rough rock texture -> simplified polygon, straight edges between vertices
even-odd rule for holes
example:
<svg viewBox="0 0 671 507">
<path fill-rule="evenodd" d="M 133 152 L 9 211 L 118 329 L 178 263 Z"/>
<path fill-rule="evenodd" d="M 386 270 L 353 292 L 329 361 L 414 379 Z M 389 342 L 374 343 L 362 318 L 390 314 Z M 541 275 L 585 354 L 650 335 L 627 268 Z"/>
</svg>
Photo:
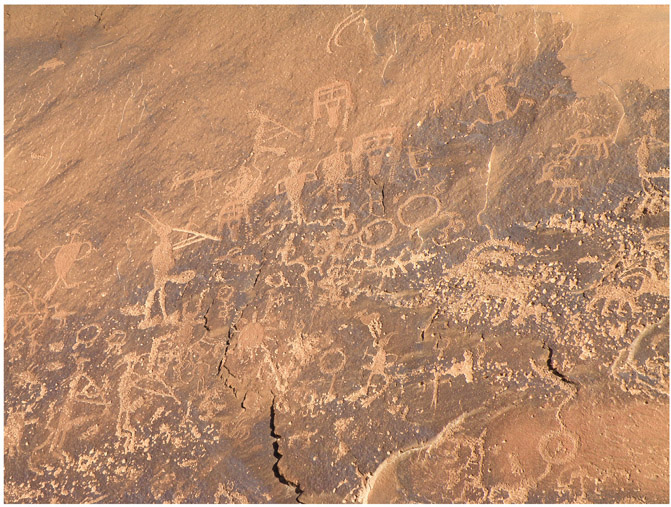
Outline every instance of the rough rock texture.
<svg viewBox="0 0 671 507">
<path fill-rule="evenodd" d="M 5 500 L 11 502 L 666 502 L 669 497 L 669 158 L 668 9 L 664 7 L 531 8 L 495 7 L 12 7 L 5 7 Z"/>
</svg>

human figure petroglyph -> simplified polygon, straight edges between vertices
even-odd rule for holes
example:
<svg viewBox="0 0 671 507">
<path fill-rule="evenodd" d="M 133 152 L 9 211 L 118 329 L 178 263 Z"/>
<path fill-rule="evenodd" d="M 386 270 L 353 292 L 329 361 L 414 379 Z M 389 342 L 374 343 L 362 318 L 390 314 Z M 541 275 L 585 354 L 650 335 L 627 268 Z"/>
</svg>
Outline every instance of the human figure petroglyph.
<svg viewBox="0 0 671 507">
<path fill-rule="evenodd" d="M 195 271 L 187 270 L 177 274 L 171 274 L 176 265 L 173 250 L 204 240 L 219 241 L 219 238 L 185 229 L 174 228 L 160 221 L 149 210 L 143 209 L 150 219 L 148 219 L 139 214 L 138 217 L 150 224 L 155 233 L 158 237 L 159 241 L 152 251 L 151 261 L 154 278 L 154 286 L 148 293 L 143 309 L 133 308 L 126 308 L 125 313 L 132 315 L 143 315 L 143 319 L 139 326 L 142 330 L 156 325 L 161 321 L 152 317 L 152 311 L 155 304 L 156 293 L 158 293 L 159 305 L 163 320 L 168 322 L 175 321 L 176 315 L 169 316 L 165 306 L 166 295 L 165 290 L 168 282 L 183 285 L 194 279 Z M 175 231 L 189 234 L 192 237 L 173 245 L 170 238 L 170 234 Z"/>
<path fill-rule="evenodd" d="M 159 379 L 150 378 L 146 371 L 141 371 L 145 367 L 144 363 L 146 354 L 140 355 L 133 351 L 126 354 L 118 361 L 114 368 L 116 370 L 121 366 L 125 366 L 124 372 L 120 376 L 118 387 L 119 407 L 116 426 L 116 437 L 123 440 L 123 452 L 130 453 L 134 452 L 136 443 L 136 429 L 132 422 L 132 416 L 143 406 L 147 403 L 149 396 L 171 399 L 179 405 L 180 401 L 169 386 Z"/>
<path fill-rule="evenodd" d="M 473 130 L 478 123 L 489 125 L 495 124 L 501 121 L 510 119 L 517 113 L 522 105 L 526 104 L 533 107 L 537 102 L 529 97 L 520 97 L 515 108 L 511 110 L 508 103 L 506 88 L 516 88 L 519 82 L 519 76 L 513 81 L 500 82 L 498 76 L 492 76 L 486 80 L 484 90 L 478 93 L 470 91 L 475 103 L 480 97 L 484 96 L 488 107 L 491 118 L 490 120 L 478 119 L 474 121 L 469 128 L 469 131 Z"/>
<path fill-rule="evenodd" d="M 88 241 L 75 241 L 75 237 L 78 235 L 78 231 L 73 231 L 71 235 L 70 243 L 52 248 L 43 258 L 38 248 L 36 252 L 42 263 L 54 252 L 57 252 L 54 258 L 54 265 L 56 273 L 56 281 L 49 291 L 45 295 L 45 300 L 48 302 L 61 281 L 67 290 L 79 284 L 70 285 L 66 280 L 68 273 L 76 262 L 85 258 L 91 253 L 93 249 L 92 244 Z M 81 257 L 78 256 L 83 246 L 88 248 L 87 252 Z"/>
<path fill-rule="evenodd" d="M 373 179 L 379 175 L 385 158 L 392 164 L 396 164 L 400 158 L 401 150 L 401 129 L 394 127 L 376 131 L 359 136 L 354 140 L 352 154 L 353 165 L 356 174 L 361 175 L 365 167 L 364 163 L 367 161 L 368 165 L 368 175 Z"/>
<path fill-rule="evenodd" d="M 576 197 L 581 198 L 582 194 L 581 184 L 584 179 L 579 179 L 573 176 L 571 169 L 571 161 L 566 156 L 547 163 L 542 167 L 542 176 L 535 182 L 538 184 L 550 181 L 554 190 L 549 202 L 552 203 L 556 197 L 556 202 L 560 203 L 565 194 L 569 192 L 569 202 L 573 202 Z"/>
<path fill-rule="evenodd" d="M 210 188 L 210 194 L 211 196 L 213 191 L 212 187 L 213 179 L 217 172 L 213 170 L 199 170 L 188 176 L 178 174 L 174 176 L 170 190 L 173 191 L 182 186 L 189 183 L 193 183 L 194 194 L 196 198 L 198 194 L 198 183 L 202 182 L 206 182 Z"/>
<path fill-rule="evenodd" d="M 428 16 L 424 16 L 423 20 L 419 23 L 412 26 L 417 28 L 417 32 L 419 39 L 421 42 L 432 37 L 432 22 Z"/>
<path fill-rule="evenodd" d="M 609 158 L 608 142 L 612 140 L 606 136 L 596 136 L 590 135 L 589 129 L 580 129 L 567 138 L 573 140 L 574 144 L 568 154 L 568 158 L 574 159 L 579 156 L 582 150 L 591 147 L 596 148 L 596 161 L 602 158 Z"/>
<path fill-rule="evenodd" d="M 239 175 L 233 182 L 226 194 L 227 201 L 222 207 L 217 218 L 217 224 L 218 230 L 223 232 L 223 228 L 228 228 L 234 241 L 237 239 L 243 222 L 250 222 L 249 207 L 261 186 L 262 182 L 262 178 L 261 171 L 254 166 L 243 165 L 240 169 Z"/>
<path fill-rule="evenodd" d="M 318 121 L 326 115 L 328 126 L 332 129 L 336 129 L 340 124 L 345 129 L 347 129 L 350 114 L 354 106 L 350 83 L 347 81 L 336 81 L 315 90 L 313 101 L 313 122 L 310 131 L 310 139 L 314 139 L 316 125 Z"/>
<path fill-rule="evenodd" d="M 65 400 L 62 405 L 58 405 L 58 409 L 54 411 L 47 426 L 52 430 L 45 441 L 34 450 L 35 452 L 47 446 L 50 453 L 62 453 L 65 442 L 69 433 L 80 428 L 85 425 L 109 413 L 111 403 L 105 399 L 105 386 L 101 387 L 85 372 L 85 364 L 89 361 L 77 357 L 77 367 L 70 379 Z M 89 405 L 104 407 L 102 413 Z M 82 404 L 89 406 L 82 410 Z"/>
<path fill-rule="evenodd" d="M 342 144 L 344 140 L 342 137 L 336 137 L 336 152 L 325 157 L 318 162 L 315 171 L 321 170 L 322 176 L 325 184 L 323 187 L 324 190 L 332 189 L 334 197 L 336 203 L 339 202 L 338 195 L 339 185 L 343 183 L 346 179 L 352 157 L 352 153 L 348 151 L 346 152 L 342 150 Z"/>
<path fill-rule="evenodd" d="M 372 362 L 370 366 L 363 368 L 370 371 L 366 384 L 354 393 L 347 397 L 347 401 L 356 402 L 363 397 L 362 406 L 367 407 L 384 393 L 389 385 L 389 376 L 387 372 L 388 362 L 388 357 L 396 355 L 388 354 L 385 349 L 394 333 L 386 334 L 380 336 L 376 344 L 374 341 L 375 354 L 372 355 Z M 377 376 L 384 376 L 384 385 L 371 394 L 370 392 L 373 378 Z M 367 348 L 364 357 L 367 355 Z"/>
<path fill-rule="evenodd" d="M 276 186 L 276 194 L 286 193 L 290 203 L 292 214 L 292 218 L 301 226 L 305 221 L 305 216 L 301 200 L 301 196 L 306 183 L 310 179 L 315 179 L 316 175 L 312 172 L 299 172 L 303 161 L 299 158 L 292 158 L 289 162 L 289 176 L 279 181 Z M 284 190 L 280 189 L 284 186 Z"/>
</svg>

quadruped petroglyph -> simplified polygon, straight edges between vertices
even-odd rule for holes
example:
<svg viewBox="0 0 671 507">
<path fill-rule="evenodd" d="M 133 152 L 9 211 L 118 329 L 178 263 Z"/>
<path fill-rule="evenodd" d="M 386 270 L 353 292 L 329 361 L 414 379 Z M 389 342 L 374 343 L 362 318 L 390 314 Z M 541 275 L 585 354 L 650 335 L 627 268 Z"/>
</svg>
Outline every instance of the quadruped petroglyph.
<svg viewBox="0 0 671 507">
<path fill-rule="evenodd" d="M 664 6 L 213 6 L 61 7 L 13 5 L 5 11 L 5 496 L 9 503 L 619 503 L 666 502 L 669 494 L 669 154 L 668 9 Z"/>
</svg>

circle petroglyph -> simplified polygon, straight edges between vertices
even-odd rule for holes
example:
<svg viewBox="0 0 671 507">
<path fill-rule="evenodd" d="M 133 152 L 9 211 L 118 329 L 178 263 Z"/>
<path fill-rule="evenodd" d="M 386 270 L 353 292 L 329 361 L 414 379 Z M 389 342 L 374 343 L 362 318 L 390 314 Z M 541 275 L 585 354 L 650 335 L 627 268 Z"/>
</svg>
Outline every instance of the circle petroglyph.
<svg viewBox="0 0 671 507">
<path fill-rule="evenodd" d="M 342 370 L 345 364 L 346 360 L 346 355 L 342 349 L 335 349 L 325 353 L 320 359 L 320 368 L 324 374 L 334 374 Z"/>
<path fill-rule="evenodd" d="M 74 348 L 76 348 L 80 345 L 82 345 L 86 348 L 90 347 L 100 334 L 101 330 L 100 326 L 96 324 L 91 324 L 81 328 L 77 333 L 76 342 Z"/>
<path fill-rule="evenodd" d="M 578 440 L 575 435 L 567 431 L 555 431 L 547 434 L 542 437 L 539 443 L 539 451 L 544 460 L 551 464 L 564 464 L 570 462 L 576 455 L 578 447 Z"/>
<path fill-rule="evenodd" d="M 393 223 L 388 220 L 382 219 L 378 219 L 365 226 L 361 233 L 361 241 L 363 245 L 375 249 L 381 248 L 389 244 L 393 239 L 396 232 L 396 228 Z"/>
<path fill-rule="evenodd" d="M 397 214 L 400 223 L 408 227 L 416 226 L 431 219 L 440 213 L 440 201 L 435 196 L 428 194 L 419 194 L 411 197 L 400 206 Z"/>
</svg>

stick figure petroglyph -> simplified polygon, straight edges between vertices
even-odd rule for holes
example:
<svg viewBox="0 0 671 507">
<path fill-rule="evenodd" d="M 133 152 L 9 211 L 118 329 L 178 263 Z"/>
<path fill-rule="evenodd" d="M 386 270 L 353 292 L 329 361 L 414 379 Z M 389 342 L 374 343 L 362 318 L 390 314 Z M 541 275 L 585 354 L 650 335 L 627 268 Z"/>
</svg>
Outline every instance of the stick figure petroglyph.
<svg viewBox="0 0 671 507">
<path fill-rule="evenodd" d="M 85 258 L 92 252 L 93 248 L 90 242 L 86 241 L 74 241 L 78 231 L 73 231 L 71 235 L 70 243 L 55 247 L 46 255 L 43 257 L 38 248 L 36 252 L 42 263 L 55 251 L 57 251 L 54 260 L 54 265 L 56 273 L 56 281 L 52 287 L 45 295 L 45 300 L 49 300 L 58 286 L 61 281 L 67 290 L 79 284 L 70 285 L 66 280 L 68 273 L 76 262 Z M 82 257 L 78 257 L 83 246 L 89 248 Z"/>
<path fill-rule="evenodd" d="M 109 412 L 110 402 L 105 400 L 104 391 L 85 371 L 84 366 L 88 361 L 77 357 L 77 367 L 68 384 L 68 391 L 62 405 L 58 406 L 58 410 L 54 411 L 48 425 L 52 430 L 46 440 L 34 450 L 37 451 L 48 446 L 49 453 L 63 452 L 63 447 L 69 433 L 94 420 L 101 416 L 99 410 L 87 407 L 83 414 L 77 415 L 82 409 L 81 404 L 88 405 L 96 405 L 100 407 L 105 407 L 102 413 L 103 418 Z M 56 424 L 52 426 L 54 419 Z"/>
<path fill-rule="evenodd" d="M 479 123 L 486 125 L 494 124 L 512 118 L 518 111 L 523 104 L 531 106 L 537 104 L 534 100 L 528 97 L 520 97 L 516 106 L 512 111 L 508 105 L 506 88 L 516 88 L 519 82 L 519 75 L 514 82 L 508 81 L 501 83 L 498 77 L 493 76 L 486 80 L 484 90 L 476 94 L 471 90 L 471 94 L 475 103 L 480 97 L 484 96 L 488 107 L 491 118 L 489 121 L 478 118 L 469 128 L 469 132 Z"/>
<path fill-rule="evenodd" d="M 370 372 L 366 384 L 353 394 L 347 397 L 347 401 L 355 402 L 365 396 L 362 406 L 367 407 L 380 396 L 384 393 L 389 385 L 389 378 L 386 370 L 388 365 L 387 361 L 389 356 L 385 349 L 388 344 L 393 333 L 392 334 L 380 335 L 378 339 L 374 344 L 376 351 L 372 358 L 372 362 L 370 366 L 364 368 Z M 383 376 L 385 382 L 383 386 L 374 393 L 370 394 L 372 381 L 375 376 Z M 364 355 L 366 355 L 367 349 Z"/>
</svg>

